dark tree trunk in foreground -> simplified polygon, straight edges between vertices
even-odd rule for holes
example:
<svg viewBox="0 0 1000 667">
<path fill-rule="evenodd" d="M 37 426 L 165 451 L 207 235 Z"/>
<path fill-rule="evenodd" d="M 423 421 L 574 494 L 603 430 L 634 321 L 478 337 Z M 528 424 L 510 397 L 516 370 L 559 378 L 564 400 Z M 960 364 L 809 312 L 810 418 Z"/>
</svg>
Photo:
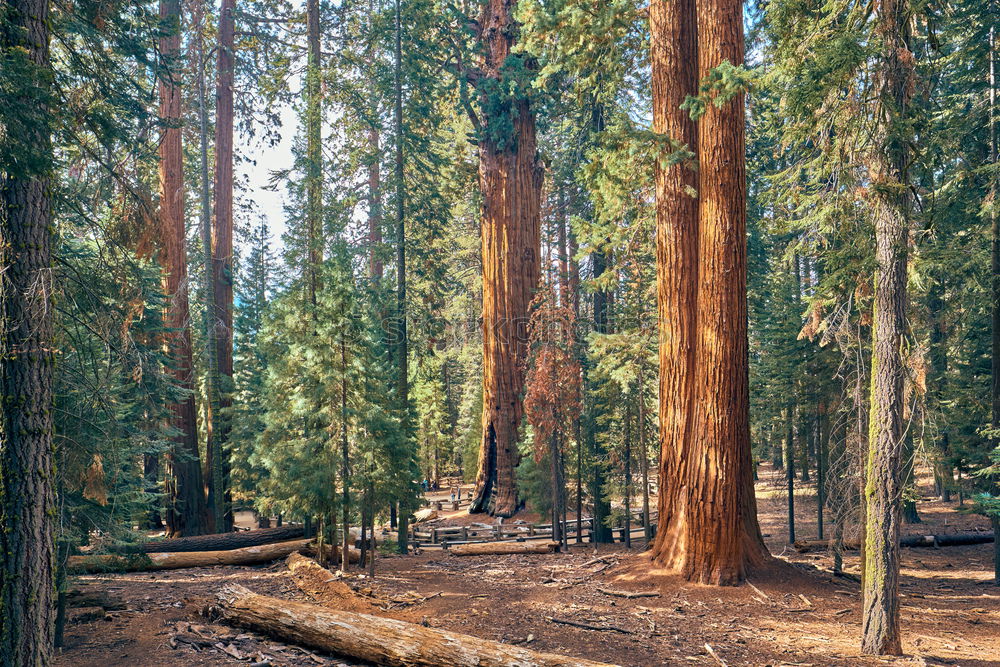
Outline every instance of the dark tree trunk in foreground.
<svg viewBox="0 0 1000 667">
<path fill-rule="evenodd" d="M 906 115 L 913 72 L 913 57 L 908 44 L 908 12 L 903 0 L 882 0 L 877 9 L 878 34 L 882 41 L 881 87 L 877 110 L 876 147 L 870 170 L 872 176 L 871 195 L 876 241 L 876 256 L 868 454 L 865 470 L 866 527 L 863 560 L 863 584 L 862 653 L 876 655 L 900 655 L 898 583 L 901 510 L 901 453 L 903 434 L 903 381 L 905 370 L 901 349 L 905 325 L 908 217 L 907 184 L 907 141 L 900 133 L 900 119 Z"/>
<path fill-rule="evenodd" d="M 54 625 L 54 490 L 52 396 L 53 346 L 51 260 L 51 205 L 49 200 L 51 147 L 47 93 L 51 86 L 49 53 L 48 4 L 47 0 L 14 0 L 0 9 L 0 58 L 6 63 L 25 67 L 24 86 L 3 102 L 14 104 L 24 133 L 18 137 L 25 149 L 14 169 L 0 161 L 0 266 L 4 267 L 0 290 L 0 388 L 3 399 L 0 409 L 0 665 L 47 665 L 51 657 Z"/>
<path fill-rule="evenodd" d="M 507 517 L 516 513 L 518 501 L 514 471 L 519 459 L 518 441 L 523 412 L 524 364 L 527 355 L 529 307 L 539 280 L 541 168 L 537 154 L 534 112 L 525 98 L 508 98 L 501 103 L 510 106 L 513 117 L 512 128 L 503 128 L 504 118 L 483 117 L 480 146 L 480 182 L 482 194 L 482 233 L 484 378 L 482 430 L 477 480 L 470 511 Z M 484 53 L 483 76 L 498 82 L 502 81 L 501 67 L 505 64 L 516 38 L 517 26 L 513 18 L 515 1 L 489 0 L 484 7 L 479 26 Z M 482 87 L 484 98 L 497 95 L 496 87 Z M 486 98 L 482 107 L 489 109 L 492 101 Z"/>
<path fill-rule="evenodd" d="M 228 446 L 230 427 L 227 416 L 231 401 L 233 366 L 233 92 L 234 68 L 234 0 L 222 0 L 219 21 L 219 40 L 217 58 L 216 124 L 215 131 L 214 216 L 212 228 L 212 290 L 214 315 L 211 319 L 215 349 L 215 365 L 214 371 L 219 410 L 214 419 L 216 427 L 209 450 L 211 479 L 209 497 L 210 509 L 218 531 L 231 530 L 233 521 L 230 505 Z"/>
<path fill-rule="evenodd" d="M 661 468 L 658 530 L 651 554 L 654 560 L 694 582 L 729 585 L 741 583 L 750 567 L 762 563 L 768 556 L 757 524 L 749 438 L 746 297 L 744 110 L 742 94 L 719 109 L 710 104 L 696 131 L 678 107 L 686 95 L 695 92 L 697 80 L 726 59 L 735 64 L 743 63 L 742 4 L 733 0 L 705 0 L 697 5 L 690 0 L 673 1 L 657 0 L 650 5 L 655 128 L 697 152 L 700 168 L 696 175 L 683 165 L 657 169 L 657 245 L 658 299 L 660 326 Z M 686 195 L 685 186 L 697 185 L 697 201 Z M 695 52 L 700 66 L 694 71 Z"/>
<path fill-rule="evenodd" d="M 164 322 L 168 329 L 167 348 L 175 383 L 184 391 L 192 391 L 192 350 L 189 325 L 188 284 L 184 215 L 183 156 L 180 124 L 181 116 L 181 95 L 176 80 L 179 75 L 177 67 L 180 50 L 180 0 L 160 0 L 160 17 L 165 31 L 160 38 L 160 51 L 169 72 L 163 72 L 159 83 L 160 115 L 165 125 L 159 151 L 161 262 L 164 273 L 164 291 L 169 300 Z M 198 446 L 194 395 L 190 393 L 171 407 L 172 415 L 171 425 L 178 432 L 167 460 L 168 468 L 167 490 L 168 500 L 166 519 L 169 537 L 178 537 L 206 533 L 206 510 Z"/>
</svg>

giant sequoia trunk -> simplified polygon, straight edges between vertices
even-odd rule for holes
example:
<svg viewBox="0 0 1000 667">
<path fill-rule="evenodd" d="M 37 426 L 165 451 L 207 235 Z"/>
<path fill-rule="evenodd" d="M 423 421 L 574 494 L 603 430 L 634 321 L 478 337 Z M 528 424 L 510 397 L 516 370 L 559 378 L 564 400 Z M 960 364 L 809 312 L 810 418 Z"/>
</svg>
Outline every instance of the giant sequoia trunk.
<svg viewBox="0 0 1000 667">
<path fill-rule="evenodd" d="M 535 120 L 528 99 L 501 93 L 502 85 L 480 85 L 484 108 L 491 111 L 482 120 L 480 147 L 480 181 L 482 197 L 483 324 L 484 359 L 483 414 L 478 476 L 470 512 L 487 512 L 496 516 L 510 516 L 517 510 L 518 502 L 514 471 L 519 459 L 518 449 L 519 429 L 523 413 L 524 363 L 527 356 L 529 306 L 539 280 L 541 168 L 537 157 Z M 518 29 L 512 15 L 516 4 L 513 0 L 489 0 L 485 5 L 479 26 L 484 53 L 483 76 L 499 83 L 505 75 L 501 69 L 510 54 Z"/>
<path fill-rule="evenodd" d="M 749 567 L 763 562 L 767 555 L 757 523 L 749 444 L 746 287 L 744 125 L 742 95 L 720 109 L 711 104 L 695 129 L 679 106 L 687 94 L 695 93 L 698 80 L 726 59 L 737 65 L 743 60 L 742 5 L 734 0 L 706 0 L 700 2 L 655 0 L 651 5 L 654 127 L 698 154 L 700 169 L 693 173 L 687 165 L 657 167 L 657 248 L 660 345 L 661 488 L 657 536 L 651 554 L 655 561 L 677 571 L 689 580 L 713 584 L 737 584 L 744 578 Z M 686 191 L 696 186 L 697 200 Z"/>
<path fill-rule="evenodd" d="M 232 529 L 233 518 L 228 506 L 231 500 L 228 486 L 229 468 L 227 449 L 230 428 L 227 416 L 231 400 L 233 365 L 233 111 L 234 45 L 234 0 L 223 0 L 220 11 L 217 63 L 216 123 L 215 132 L 214 218 L 212 228 L 212 282 L 213 314 L 210 323 L 215 350 L 212 374 L 218 396 L 218 412 L 214 418 L 216 426 L 207 455 L 210 476 L 209 503 L 216 530 Z"/>
<path fill-rule="evenodd" d="M 52 352 L 51 211 L 49 198 L 51 149 L 47 94 L 50 84 L 48 5 L 47 0 L 12 0 L 0 13 L 0 57 L 6 66 L 23 67 L 22 87 L 5 99 L 21 123 L 22 135 L 12 138 L 24 144 L 13 170 L 0 155 L 0 266 L 4 267 L 0 291 L 0 414 L 0 598 L 0 665 L 48 664 L 53 636 L 53 563 L 55 558 L 53 536 L 54 493 L 53 489 Z"/>
<path fill-rule="evenodd" d="M 900 473 L 903 430 L 903 381 L 905 370 L 901 352 L 905 323 L 908 219 L 906 138 L 900 135 L 901 119 L 906 113 L 913 73 L 913 57 L 907 41 L 908 13 L 902 0 L 883 0 L 878 6 L 876 21 L 882 42 L 881 89 L 876 111 L 875 147 L 870 164 L 872 203 L 876 242 L 876 265 L 873 325 L 868 455 L 864 473 L 866 514 L 863 559 L 863 624 L 862 652 L 877 655 L 900 654 L 898 585 L 902 482 Z"/>
<path fill-rule="evenodd" d="M 160 17 L 165 29 L 160 38 L 160 52 L 169 71 L 162 73 L 159 85 L 160 115 L 165 125 L 159 151 L 161 263 L 164 273 L 164 291 L 169 300 L 165 316 L 165 324 L 169 329 L 167 336 L 167 349 L 175 382 L 180 388 L 188 391 L 192 390 L 192 352 L 189 323 L 188 282 L 184 216 L 183 160 L 181 130 L 181 92 L 177 84 L 180 37 L 180 0 L 160 0 Z M 205 502 L 197 437 L 194 394 L 189 394 L 171 406 L 173 427 L 177 432 L 169 455 L 167 488 L 168 502 L 166 515 L 169 535 L 173 537 L 202 534 L 206 532 Z"/>
</svg>

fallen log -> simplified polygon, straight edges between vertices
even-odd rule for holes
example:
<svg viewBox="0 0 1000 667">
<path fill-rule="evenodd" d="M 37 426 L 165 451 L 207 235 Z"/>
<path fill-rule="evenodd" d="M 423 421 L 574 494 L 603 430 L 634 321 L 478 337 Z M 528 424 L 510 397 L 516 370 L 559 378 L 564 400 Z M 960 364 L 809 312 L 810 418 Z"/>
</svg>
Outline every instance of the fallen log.
<svg viewBox="0 0 1000 667">
<path fill-rule="evenodd" d="M 221 551 L 181 552 L 171 552 L 144 554 L 114 555 L 94 555 L 70 556 L 67 567 L 69 574 L 78 574 L 113 571 L 140 571 L 178 569 L 219 565 L 250 565 L 264 563 L 283 558 L 306 547 L 310 540 L 302 539 L 293 541 Z"/>
<path fill-rule="evenodd" d="M 305 603 L 288 601 L 256 594 L 239 585 L 225 585 L 218 594 L 218 606 L 213 608 L 224 622 L 270 635 L 278 639 L 334 654 L 392 667 L 615 667 L 605 663 L 538 652 L 458 633 L 423 626 L 394 619 L 331 609 Z"/>
<path fill-rule="evenodd" d="M 305 529 L 301 526 L 284 526 L 280 527 L 237 532 L 233 532 L 151 541 L 139 545 L 139 550 L 145 553 L 211 551 L 233 550 L 241 548 L 289 541 L 303 538 Z"/>
<path fill-rule="evenodd" d="M 475 555 L 496 555 L 533 553 L 538 554 L 546 554 L 554 552 L 559 543 L 553 542 L 486 542 L 480 543 L 457 545 L 448 548 L 449 553 L 460 556 Z"/>
<path fill-rule="evenodd" d="M 366 613 L 375 611 L 370 602 L 360 597 L 341 579 L 315 561 L 298 553 L 291 553 L 286 560 L 289 575 L 299 589 L 314 600 L 327 604 L 332 604 L 335 608 Z"/>
<path fill-rule="evenodd" d="M 912 548 L 928 547 L 963 546 L 991 543 L 995 541 L 994 532 L 968 532 L 963 533 L 940 535 L 921 535 L 905 536 L 900 539 L 900 546 Z M 794 548 L 800 552 L 809 552 L 833 548 L 834 544 L 833 540 L 799 540 L 794 543 Z M 842 544 L 844 549 L 855 550 L 860 548 L 860 540 L 844 540 Z"/>
<path fill-rule="evenodd" d="M 657 591 L 638 591 L 640 592 L 616 590 L 603 588 L 597 588 L 598 591 L 607 595 L 629 599 L 652 597 L 659 597 L 660 593 Z"/>
<path fill-rule="evenodd" d="M 569 619 L 553 617 L 546 617 L 547 620 L 553 623 L 571 626 L 589 630 L 617 632 L 623 634 L 637 634 L 634 632 L 617 626 L 604 624 L 597 624 Z"/>
</svg>

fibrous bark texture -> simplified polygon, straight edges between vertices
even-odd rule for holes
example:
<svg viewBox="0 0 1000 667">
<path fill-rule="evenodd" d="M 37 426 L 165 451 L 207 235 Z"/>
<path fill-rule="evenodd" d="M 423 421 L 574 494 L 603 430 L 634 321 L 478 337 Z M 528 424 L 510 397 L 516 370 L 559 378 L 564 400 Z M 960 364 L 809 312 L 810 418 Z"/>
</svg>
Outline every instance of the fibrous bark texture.
<svg viewBox="0 0 1000 667">
<path fill-rule="evenodd" d="M 882 41 L 881 85 L 876 113 L 875 141 L 870 168 L 876 248 L 876 266 L 873 323 L 868 457 L 865 469 L 865 537 L 863 559 L 862 653 L 900 655 L 898 584 L 902 486 L 901 455 L 903 444 L 903 381 L 905 370 L 901 350 L 905 324 L 908 220 L 907 142 L 900 134 L 900 117 L 906 113 L 915 65 L 908 43 L 908 12 L 903 0 L 882 0 L 877 6 L 878 33 Z"/>
<path fill-rule="evenodd" d="M 749 440 L 746 296 L 745 189 L 743 95 L 719 108 L 711 104 L 695 129 L 680 105 L 686 95 L 696 93 L 698 80 L 724 61 L 743 63 L 742 6 L 733 0 L 657 0 L 651 4 L 654 127 L 698 156 L 698 172 L 683 164 L 657 167 L 657 247 L 660 348 L 661 490 L 657 536 L 651 552 L 653 559 L 693 581 L 727 586 L 741 582 L 749 569 L 768 558 L 757 523 Z"/>
<path fill-rule="evenodd" d="M 588 660 L 538 652 L 493 641 L 378 616 L 336 610 L 307 603 L 293 602 L 255 594 L 240 585 L 227 585 L 218 594 L 218 611 L 225 622 L 265 633 L 280 639 L 338 655 L 346 656 L 389 667 L 614 667 Z"/>
<path fill-rule="evenodd" d="M 478 476 L 470 512 L 488 512 L 495 516 L 510 516 L 517 510 L 518 502 L 514 470 L 519 460 L 518 443 L 523 411 L 524 365 L 527 354 L 529 307 L 540 276 L 540 206 L 542 171 L 537 155 L 534 113 L 527 98 L 513 96 L 499 102 L 498 117 L 484 116 L 480 145 L 480 181 L 482 197 L 483 327 L 484 355 L 483 417 Z M 479 26 L 484 53 L 483 76 L 499 83 L 503 76 L 501 69 L 511 52 L 518 29 L 513 17 L 515 0 L 489 0 L 485 5 Z M 497 95 L 502 86 L 480 86 L 484 96 Z M 496 109 L 498 100 L 493 99 L 483 108 Z M 505 123 L 510 123 L 509 135 L 504 133 Z"/>
<path fill-rule="evenodd" d="M 48 4 L 45 0 L 14 0 L 0 10 L 0 61 L 24 66 L 26 85 L 2 103 L 13 104 L 21 115 L 24 136 L 17 137 L 27 147 L 24 164 L 9 172 L 0 163 L 0 346 L 0 516 L 0 665 L 32 666 L 49 664 L 54 626 L 53 598 L 54 524 L 52 385 L 53 351 L 51 252 L 51 211 L 49 195 L 51 148 L 46 93 L 51 84 L 49 61 Z"/>
<path fill-rule="evenodd" d="M 159 152 L 161 265 L 164 272 L 164 291 L 169 299 L 165 316 L 167 350 L 175 383 L 184 390 L 191 391 L 193 368 L 189 318 L 188 281 L 184 217 L 183 159 L 181 129 L 181 92 L 177 80 L 177 61 L 180 51 L 180 0 L 160 0 L 160 18 L 165 28 L 160 40 L 160 52 L 168 69 L 162 73 L 159 85 L 160 116 L 165 126 Z M 206 532 L 206 509 L 198 447 L 194 395 L 190 394 L 171 406 L 173 428 L 178 432 L 169 455 L 167 487 L 168 503 L 166 515 L 169 536 L 174 537 L 202 534 Z"/>
</svg>

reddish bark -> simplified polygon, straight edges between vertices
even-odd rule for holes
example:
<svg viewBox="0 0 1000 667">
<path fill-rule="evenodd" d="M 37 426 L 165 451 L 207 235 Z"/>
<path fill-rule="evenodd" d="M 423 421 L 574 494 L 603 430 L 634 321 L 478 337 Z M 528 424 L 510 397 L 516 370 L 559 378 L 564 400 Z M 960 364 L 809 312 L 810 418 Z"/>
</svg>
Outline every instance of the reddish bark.
<svg viewBox="0 0 1000 667">
<path fill-rule="evenodd" d="M 512 135 L 499 142 L 495 135 L 504 118 L 484 117 L 480 147 L 480 182 L 483 199 L 482 218 L 484 380 L 482 432 L 477 481 L 470 512 L 486 511 L 495 516 L 511 516 L 517 509 L 518 501 L 514 471 L 519 459 L 517 444 L 523 412 L 524 365 L 527 354 L 529 307 L 540 276 L 540 201 L 543 172 L 537 156 L 534 114 L 526 97 L 509 100 L 513 124 Z M 500 81 L 502 67 L 515 41 L 517 29 L 513 14 L 516 2 L 512 0 L 490 0 L 485 4 L 479 24 L 484 53 L 481 69 L 484 77 Z"/>
<path fill-rule="evenodd" d="M 162 76 L 159 83 L 159 114 L 165 125 L 159 151 L 161 264 L 164 271 L 164 291 L 168 299 L 165 317 L 167 352 L 175 382 L 180 388 L 188 391 L 192 390 L 192 351 L 189 324 L 188 283 L 184 217 L 183 153 L 180 124 L 181 116 L 181 96 L 175 67 L 180 51 L 180 0 L 160 0 L 160 19 L 166 27 L 159 40 L 160 51 L 170 71 Z M 166 521 L 170 537 L 205 534 L 205 502 L 197 438 L 194 394 L 189 394 L 170 407 L 172 415 L 171 425 L 178 432 L 167 460 L 168 465 Z"/>
<path fill-rule="evenodd" d="M 658 532 L 651 554 L 653 559 L 693 581 L 728 586 L 742 581 L 749 567 L 763 562 L 768 557 L 756 520 L 749 441 L 746 294 L 744 112 L 742 96 L 718 109 L 711 105 L 695 129 L 679 106 L 686 95 L 695 93 L 697 81 L 726 59 L 737 65 L 743 61 L 742 6 L 734 0 L 656 1 L 650 6 L 655 128 L 697 153 L 700 167 L 696 173 L 684 165 L 657 169 L 657 241 L 660 342 L 661 491 Z M 697 185 L 697 200 L 685 191 Z"/>
</svg>

